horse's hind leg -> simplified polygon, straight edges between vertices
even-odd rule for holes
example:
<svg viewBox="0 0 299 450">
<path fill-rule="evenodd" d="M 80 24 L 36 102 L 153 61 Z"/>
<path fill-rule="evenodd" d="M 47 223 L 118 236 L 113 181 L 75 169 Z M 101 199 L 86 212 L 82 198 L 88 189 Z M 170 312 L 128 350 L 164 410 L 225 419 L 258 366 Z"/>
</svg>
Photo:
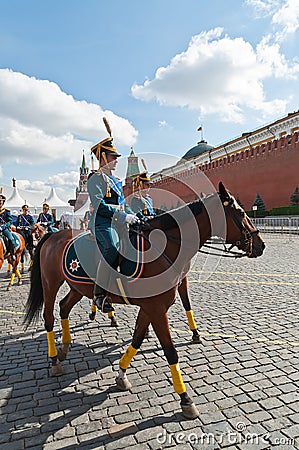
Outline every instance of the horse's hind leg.
<svg viewBox="0 0 299 450">
<path fill-rule="evenodd" d="M 151 322 L 155 332 L 161 344 L 164 353 L 169 364 L 171 373 L 174 390 L 180 396 L 182 412 L 185 417 L 189 419 L 193 419 L 199 416 L 199 412 L 192 400 L 188 395 L 182 378 L 178 361 L 178 355 L 172 340 L 169 329 L 167 311 L 158 315 L 157 311 L 151 316 Z"/>
<path fill-rule="evenodd" d="M 49 282 L 44 282 L 43 284 L 44 306 L 44 310 L 43 314 L 45 327 L 47 333 L 48 349 L 48 355 L 52 362 L 52 367 L 51 376 L 58 376 L 62 375 L 63 371 L 58 358 L 58 353 L 55 341 L 54 320 L 54 313 L 53 315 L 54 305 L 57 293 L 61 284 L 60 282 L 50 284 Z"/>
<path fill-rule="evenodd" d="M 122 390 L 129 390 L 132 386 L 127 377 L 126 371 L 130 364 L 132 359 L 136 354 L 142 343 L 144 339 L 146 331 L 150 323 L 150 320 L 147 314 L 140 308 L 138 315 L 135 326 L 132 342 L 129 346 L 124 354 L 120 360 L 119 365 L 119 374 L 116 380 L 117 387 Z"/>
<path fill-rule="evenodd" d="M 188 322 L 189 328 L 192 332 L 192 341 L 195 342 L 200 342 L 200 338 L 194 318 L 193 310 L 191 308 L 191 304 L 189 299 L 188 290 L 188 284 L 187 277 L 185 277 L 182 281 L 178 288 L 178 292 L 185 310 Z"/>
<path fill-rule="evenodd" d="M 60 302 L 60 312 L 62 331 L 62 342 L 61 346 L 58 350 L 57 356 L 59 361 L 63 361 L 66 359 L 69 348 L 71 341 L 71 337 L 69 323 L 69 314 L 74 305 L 80 301 L 82 297 L 81 294 L 71 289 L 68 293 Z"/>
<path fill-rule="evenodd" d="M 7 287 L 7 291 L 10 291 L 13 285 L 15 277 L 17 274 L 18 281 L 18 285 L 22 285 L 22 277 L 20 272 L 18 268 L 18 258 L 17 260 L 13 262 L 12 267 L 12 272 L 11 277 L 9 283 Z"/>
<path fill-rule="evenodd" d="M 109 320 L 110 318 L 110 326 L 113 327 L 118 327 L 119 325 L 115 317 L 115 312 L 113 311 L 111 311 L 107 313 L 108 315 Z"/>
<path fill-rule="evenodd" d="M 110 318 L 110 325 L 113 327 L 117 327 L 119 326 L 117 320 L 116 320 L 114 311 L 108 312 L 108 318 Z M 91 303 L 91 311 L 89 315 L 90 320 L 95 320 L 96 312 L 97 312 L 97 308 L 93 301 Z"/>
</svg>

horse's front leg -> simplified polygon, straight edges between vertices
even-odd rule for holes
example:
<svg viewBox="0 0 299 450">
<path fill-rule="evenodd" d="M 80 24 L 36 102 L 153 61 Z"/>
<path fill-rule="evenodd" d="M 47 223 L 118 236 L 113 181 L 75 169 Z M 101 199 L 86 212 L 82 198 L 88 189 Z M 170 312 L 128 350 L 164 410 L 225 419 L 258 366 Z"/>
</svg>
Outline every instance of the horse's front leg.
<svg viewBox="0 0 299 450">
<path fill-rule="evenodd" d="M 18 267 L 19 258 L 15 261 L 13 261 L 12 266 L 12 272 L 11 277 L 9 283 L 7 287 L 7 291 L 10 291 L 13 285 L 15 277 L 17 274 L 18 281 L 18 285 L 22 285 L 22 277 Z"/>
<path fill-rule="evenodd" d="M 180 397 L 183 416 L 189 419 L 193 419 L 199 416 L 199 412 L 194 403 L 187 393 L 185 385 L 183 381 L 178 361 L 178 355 L 172 340 L 169 329 L 168 318 L 167 312 L 158 314 L 157 310 L 151 319 L 152 326 L 161 344 L 164 353 L 170 367 L 173 385 L 175 391 Z"/>
<path fill-rule="evenodd" d="M 187 276 L 185 276 L 181 282 L 178 288 L 178 292 L 185 310 L 188 322 L 189 328 L 192 332 L 192 341 L 195 342 L 200 342 L 200 338 L 195 320 L 188 293 L 188 285 Z"/>
<path fill-rule="evenodd" d="M 137 318 L 134 332 L 133 336 L 132 343 L 128 348 L 120 360 L 119 365 L 119 373 L 116 379 L 116 383 L 118 388 L 122 390 L 129 390 L 132 386 L 127 377 L 126 371 L 130 364 L 132 359 L 136 354 L 140 347 L 143 341 L 150 322 L 148 315 L 140 308 Z"/>
<path fill-rule="evenodd" d="M 24 250 L 21 255 L 20 262 L 21 266 L 20 273 L 23 274 L 24 272 L 24 262 L 25 256 L 24 258 L 25 252 L 25 250 Z"/>
</svg>

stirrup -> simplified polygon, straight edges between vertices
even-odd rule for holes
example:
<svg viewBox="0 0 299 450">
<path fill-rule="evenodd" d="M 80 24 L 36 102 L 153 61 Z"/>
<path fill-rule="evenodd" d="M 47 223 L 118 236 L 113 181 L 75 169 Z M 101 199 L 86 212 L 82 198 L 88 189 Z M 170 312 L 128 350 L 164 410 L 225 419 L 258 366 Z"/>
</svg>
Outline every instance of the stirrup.
<svg viewBox="0 0 299 450">
<path fill-rule="evenodd" d="M 108 301 L 106 296 L 102 295 L 97 295 L 99 296 L 94 297 L 93 302 L 99 310 L 103 313 L 113 312 L 114 310 L 114 309 Z"/>
</svg>

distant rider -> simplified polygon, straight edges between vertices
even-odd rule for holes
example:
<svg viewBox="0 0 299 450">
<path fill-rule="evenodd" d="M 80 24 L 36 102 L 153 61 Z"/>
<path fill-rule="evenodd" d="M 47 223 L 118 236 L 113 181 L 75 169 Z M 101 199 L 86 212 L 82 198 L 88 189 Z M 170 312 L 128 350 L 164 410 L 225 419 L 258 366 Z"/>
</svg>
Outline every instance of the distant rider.
<svg viewBox="0 0 299 450">
<path fill-rule="evenodd" d="M 54 218 L 52 214 L 50 213 L 49 212 L 50 207 L 49 206 L 47 203 L 44 203 L 43 206 L 43 210 L 39 215 L 37 220 L 37 224 L 39 224 L 43 226 L 48 232 L 57 232 L 57 228 L 56 230 L 52 225 L 54 224 Z"/>
<path fill-rule="evenodd" d="M 18 232 L 19 231 L 24 235 L 25 241 L 28 246 L 32 248 L 33 246 L 33 238 L 31 234 L 31 229 L 35 222 L 33 217 L 29 212 L 29 208 L 26 204 L 22 206 L 22 214 L 18 215 L 16 227 Z"/>
<path fill-rule="evenodd" d="M 4 206 L 5 200 L 6 202 L 6 198 L 4 195 L 0 194 L 0 230 L 3 235 L 7 237 L 8 241 L 8 252 L 10 255 L 12 260 L 15 260 L 14 250 L 16 249 L 15 241 L 12 234 L 10 230 L 10 226 L 11 226 L 13 222 L 13 218 L 11 213 L 10 210 L 6 209 Z"/>
</svg>

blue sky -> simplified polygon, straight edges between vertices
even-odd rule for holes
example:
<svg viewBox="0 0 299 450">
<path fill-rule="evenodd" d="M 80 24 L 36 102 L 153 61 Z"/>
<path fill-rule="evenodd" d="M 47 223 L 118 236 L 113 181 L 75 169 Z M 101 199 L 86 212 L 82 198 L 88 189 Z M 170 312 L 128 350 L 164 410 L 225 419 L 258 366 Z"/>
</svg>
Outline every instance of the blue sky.
<svg viewBox="0 0 299 450">
<path fill-rule="evenodd" d="M 205 139 L 212 145 L 218 145 L 241 134 L 259 127 L 298 109 L 299 43 L 299 0 L 185 0 L 181 2 L 166 0 L 137 1 L 67 0 L 25 0 L 0 0 L 1 13 L 0 18 L 0 185 L 10 185 L 12 176 L 16 178 L 20 188 L 48 193 L 51 186 L 55 186 L 60 196 L 65 199 L 73 197 L 78 177 L 78 168 L 84 148 L 89 165 L 89 150 L 92 145 L 107 136 L 102 120 L 103 115 L 109 118 L 117 148 L 124 157 L 128 155 L 133 145 L 136 154 L 145 156 L 150 171 L 155 171 L 179 158 L 202 137 L 197 128 L 202 125 Z M 125 158 L 120 162 L 119 175 L 123 176 Z"/>
</svg>

